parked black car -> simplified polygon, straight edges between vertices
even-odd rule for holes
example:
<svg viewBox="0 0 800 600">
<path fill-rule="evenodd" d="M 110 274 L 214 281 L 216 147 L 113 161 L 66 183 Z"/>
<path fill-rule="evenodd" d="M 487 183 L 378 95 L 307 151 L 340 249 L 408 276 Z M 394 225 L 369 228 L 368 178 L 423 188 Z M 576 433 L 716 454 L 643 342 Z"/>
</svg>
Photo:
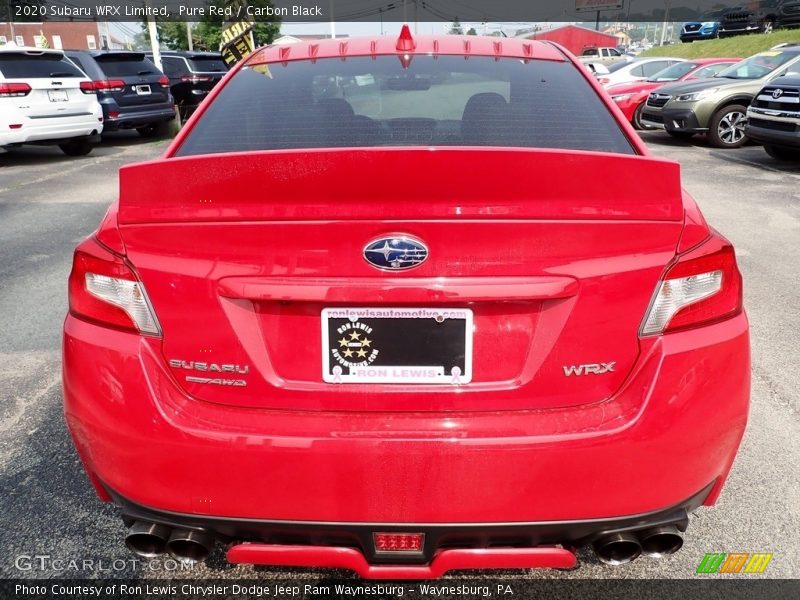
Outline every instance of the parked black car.
<svg viewBox="0 0 800 600">
<path fill-rule="evenodd" d="M 800 160 L 800 73 L 774 79 L 760 91 L 748 109 L 745 133 L 751 139 L 764 145 L 765 151 L 772 157 L 782 160 Z"/>
<path fill-rule="evenodd" d="M 782 5 L 796 1 L 794 0 L 757 0 L 750 2 L 745 2 L 741 5 L 727 10 L 722 14 L 719 31 L 719 37 L 758 32 L 759 33 L 770 33 L 778 26 Z"/>
<path fill-rule="evenodd" d="M 208 52 L 162 51 L 161 56 L 163 70 L 169 79 L 171 91 L 179 110 L 182 119 L 187 119 L 196 108 L 227 72 L 228 68 L 219 53 Z M 151 59 L 153 54 L 147 54 Z"/>
<path fill-rule="evenodd" d="M 144 137 L 152 137 L 167 134 L 170 120 L 175 119 L 174 102 L 170 92 L 168 78 L 141 52 L 98 50 L 100 51 L 64 50 L 65 55 L 91 78 L 99 102 L 103 108 L 104 124 L 104 133 L 121 129 L 135 129 Z"/>
<path fill-rule="evenodd" d="M 788 0 L 781 3 L 778 13 L 777 27 L 796 27 L 800 26 L 800 0 Z"/>
</svg>

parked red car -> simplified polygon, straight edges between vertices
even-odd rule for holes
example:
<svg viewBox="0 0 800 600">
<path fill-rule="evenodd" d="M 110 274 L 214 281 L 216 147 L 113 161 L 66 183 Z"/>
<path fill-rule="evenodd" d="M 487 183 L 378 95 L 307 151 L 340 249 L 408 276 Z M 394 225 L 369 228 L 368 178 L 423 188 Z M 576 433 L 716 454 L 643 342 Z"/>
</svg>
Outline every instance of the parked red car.
<svg viewBox="0 0 800 600">
<path fill-rule="evenodd" d="M 712 77 L 725 68 L 740 61 L 740 58 L 710 58 L 706 59 L 695 59 L 673 65 L 661 71 L 648 80 L 611 86 L 606 90 L 636 129 L 649 129 L 641 121 L 641 112 L 650 92 L 670 82 L 691 80 Z"/>
<path fill-rule="evenodd" d="M 679 550 L 690 511 L 717 501 L 745 429 L 749 395 L 749 333 L 742 302 L 742 283 L 731 243 L 707 225 L 693 199 L 681 189 L 678 164 L 653 157 L 588 72 L 556 44 L 526 40 L 449 36 L 413 38 L 406 27 L 400 36 L 326 41 L 262 48 L 225 76 L 159 160 L 121 168 L 119 201 L 75 252 L 63 346 L 65 413 L 77 449 L 100 499 L 120 506 L 132 551 L 148 557 L 167 551 L 181 560 L 202 560 L 221 542 L 231 563 L 346 568 L 368 578 L 426 578 L 463 568 L 573 568 L 576 548 L 589 545 L 610 565 Z M 614 187 L 595 185 L 601 177 L 615 179 Z"/>
</svg>

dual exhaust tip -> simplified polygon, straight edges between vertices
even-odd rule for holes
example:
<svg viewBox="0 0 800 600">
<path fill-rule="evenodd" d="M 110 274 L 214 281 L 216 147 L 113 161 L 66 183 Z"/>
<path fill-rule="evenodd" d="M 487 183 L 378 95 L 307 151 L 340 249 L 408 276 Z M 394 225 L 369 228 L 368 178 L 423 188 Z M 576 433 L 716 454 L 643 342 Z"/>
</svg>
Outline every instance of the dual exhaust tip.
<svg viewBox="0 0 800 600">
<path fill-rule="evenodd" d="M 131 527 L 125 539 L 125 544 L 131 551 L 140 556 L 150 558 L 158 556 L 167 552 L 177 560 L 187 563 L 196 563 L 205 561 L 210 555 L 214 546 L 214 539 L 208 533 L 196 530 L 172 529 L 164 525 L 140 521 L 136 521 Z"/>
<path fill-rule="evenodd" d="M 683 539 L 675 525 L 664 525 L 633 533 L 615 533 L 603 537 L 593 543 L 593 548 L 597 556 L 603 563 L 611 565 L 620 565 L 629 563 L 643 554 L 658 558 L 676 553 L 683 546 Z"/>
</svg>

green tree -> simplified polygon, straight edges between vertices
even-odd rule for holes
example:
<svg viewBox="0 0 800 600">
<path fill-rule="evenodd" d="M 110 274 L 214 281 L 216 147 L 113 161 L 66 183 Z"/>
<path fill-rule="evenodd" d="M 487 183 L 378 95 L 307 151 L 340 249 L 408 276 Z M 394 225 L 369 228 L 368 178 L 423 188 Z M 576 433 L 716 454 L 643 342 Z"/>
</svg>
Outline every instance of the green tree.
<svg viewBox="0 0 800 600">
<path fill-rule="evenodd" d="M 456 18 L 451 25 L 450 29 L 448 33 L 454 35 L 463 35 L 464 31 L 462 26 L 458 18 Z"/>
<path fill-rule="evenodd" d="M 474 27 L 470 27 L 468 31 L 467 30 L 466 35 L 474 36 L 478 35 L 476 30 Z"/>
<path fill-rule="evenodd" d="M 200 21 L 194 24 L 192 31 L 193 48 L 197 50 L 218 51 L 223 23 L 220 18 L 211 17 L 207 15 Z M 159 38 L 162 45 L 174 50 L 188 49 L 188 41 L 186 23 L 177 21 L 156 21 Z M 280 33 L 280 19 L 272 16 L 269 20 L 261 16 L 252 29 L 256 47 L 270 43 Z M 250 6 L 262 8 L 272 5 L 271 0 L 247 0 Z M 206 3 L 222 7 L 226 4 L 225 0 L 214 0 Z M 146 21 L 142 22 L 146 27 Z"/>
</svg>

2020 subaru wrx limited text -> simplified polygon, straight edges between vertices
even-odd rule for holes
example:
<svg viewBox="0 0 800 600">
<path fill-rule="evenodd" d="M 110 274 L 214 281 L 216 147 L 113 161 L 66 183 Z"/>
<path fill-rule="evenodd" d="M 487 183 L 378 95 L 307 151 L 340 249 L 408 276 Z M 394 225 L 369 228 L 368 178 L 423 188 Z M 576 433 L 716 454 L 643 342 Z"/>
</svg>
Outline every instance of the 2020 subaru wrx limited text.
<svg viewBox="0 0 800 600">
<path fill-rule="evenodd" d="M 716 502 L 744 432 L 749 400 L 749 340 L 739 272 L 731 244 L 706 224 L 693 199 L 681 189 L 678 164 L 652 157 L 613 103 L 575 58 L 548 42 L 457 36 L 413 38 L 406 27 L 398 38 L 347 39 L 260 49 L 225 77 L 159 160 L 121 168 L 119 200 L 75 253 L 63 347 L 65 418 L 99 498 L 119 505 L 134 552 L 202 561 L 221 542 L 231 563 L 346 568 L 370 578 L 427 578 L 458 568 L 573 568 L 576 548 L 592 544 L 601 560 L 614 564 L 678 550 L 691 511 Z M 614 190 L 595 183 L 613 175 Z"/>
</svg>

